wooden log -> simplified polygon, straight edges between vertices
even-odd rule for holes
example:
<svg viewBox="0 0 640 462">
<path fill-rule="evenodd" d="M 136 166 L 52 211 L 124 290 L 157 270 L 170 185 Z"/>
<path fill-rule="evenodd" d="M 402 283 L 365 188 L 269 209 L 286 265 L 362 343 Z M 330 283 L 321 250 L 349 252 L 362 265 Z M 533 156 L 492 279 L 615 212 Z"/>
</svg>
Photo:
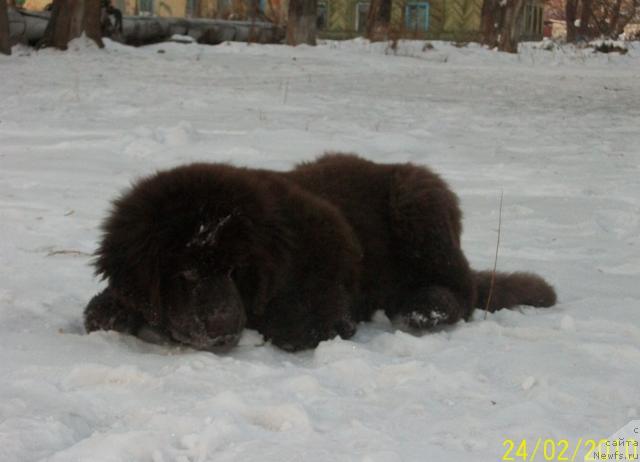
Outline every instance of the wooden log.
<svg viewBox="0 0 640 462">
<path fill-rule="evenodd" d="M 111 38 L 116 41 L 138 46 L 146 44 L 165 41 L 174 35 L 188 35 L 200 43 L 209 44 L 217 44 L 226 41 L 269 43 L 281 43 L 284 37 L 284 29 L 268 22 L 260 21 L 231 21 L 214 19 L 192 18 L 178 18 L 126 16 L 123 19 L 123 32 L 114 34 Z M 23 10 L 9 9 L 9 29 L 12 40 L 34 44 L 42 38 L 50 17 L 50 12 L 32 12 Z"/>
</svg>

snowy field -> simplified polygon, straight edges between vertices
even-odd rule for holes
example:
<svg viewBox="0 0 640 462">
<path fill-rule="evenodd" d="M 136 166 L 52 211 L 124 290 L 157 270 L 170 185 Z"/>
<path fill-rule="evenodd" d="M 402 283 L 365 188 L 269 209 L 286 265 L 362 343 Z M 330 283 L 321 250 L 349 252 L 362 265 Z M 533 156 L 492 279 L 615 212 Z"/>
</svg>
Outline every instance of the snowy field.
<svg viewBox="0 0 640 462">
<path fill-rule="evenodd" d="M 151 462 L 224 461 L 498 461 L 504 453 L 503 440 L 568 439 L 572 448 L 580 437 L 605 437 L 640 414 L 640 46 L 621 57 L 566 49 L 545 52 L 528 46 L 517 56 L 435 43 L 432 51 L 417 43 L 402 43 L 396 54 L 361 41 L 294 48 L 237 44 L 210 47 L 166 43 L 136 50 L 111 43 L 101 51 L 79 41 L 66 53 L 15 48 L 13 56 L 0 59 L 0 461 L 147 461 Z M 284 170 L 330 149 L 354 151 L 379 162 L 424 162 L 442 174 L 460 195 L 465 215 L 464 249 L 476 269 L 493 266 L 500 191 L 504 194 L 499 270 L 529 269 L 540 273 L 556 286 L 560 304 L 546 311 L 529 308 L 500 312 L 418 337 L 395 329 L 383 315 L 361 327 L 353 341 L 325 341 L 314 351 L 289 354 L 264 344 L 256 332 L 247 332 L 238 348 L 223 356 L 181 348 L 154 346 L 111 331 L 84 335 L 81 314 L 85 304 L 101 287 L 89 264 L 99 236 L 97 228 L 113 197 L 138 176 L 196 159 Z"/>
</svg>

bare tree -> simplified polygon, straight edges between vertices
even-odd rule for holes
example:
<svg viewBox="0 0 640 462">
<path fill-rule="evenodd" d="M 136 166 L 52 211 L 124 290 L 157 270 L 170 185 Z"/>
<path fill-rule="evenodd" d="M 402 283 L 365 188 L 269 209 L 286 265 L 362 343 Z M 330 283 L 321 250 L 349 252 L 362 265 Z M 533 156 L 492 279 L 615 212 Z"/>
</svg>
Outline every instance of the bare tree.
<svg viewBox="0 0 640 462">
<path fill-rule="evenodd" d="M 566 0 L 565 7 L 565 19 L 567 31 L 566 41 L 573 44 L 579 37 L 585 39 L 593 35 L 590 30 L 589 24 L 592 17 L 592 0 Z"/>
<path fill-rule="evenodd" d="M 576 23 L 578 7 L 578 0 L 566 0 L 565 9 L 565 18 L 567 31 L 566 40 L 567 42 L 572 43 L 576 41 Z"/>
<path fill-rule="evenodd" d="M 101 0 L 53 0 L 53 4 L 50 19 L 42 41 L 39 46 L 52 46 L 64 50 L 67 48 L 69 41 L 79 36 L 84 32 L 87 36 L 95 41 L 100 47 L 104 46 L 101 37 L 100 21 L 101 11 Z"/>
<path fill-rule="evenodd" d="M 367 18 L 366 36 L 372 41 L 386 40 L 388 37 L 391 18 L 391 0 L 371 0 Z"/>
<path fill-rule="evenodd" d="M 517 53 L 519 40 L 519 28 L 518 30 L 520 16 L 522 15 L 524 4 L 524 0 L 507 0 L 504 8 L 503 21 L 498 40 L 498 50 L 513 53 Z"/>
<path fill-rule="evenodd" d="M 558 19 L 565 19 L 567 27 L 567 42 L 575 42 L 578 37 L 588 39 L 598 36 L 617 37 L 623 32 L 626 25 L 640 14 L 640 0 L 566 0 L 564 4 L 565 16 Z M 549 0 L 551 6 L 559 4 L 562 0 Z M 575 24 L 579 17 L 579 27 Z"/>
<path fill-rule="evenodd" d="M 545 0 L 545 17 L 552 19 L 565 20 L 567 27 L 567 42 L 574 42 L 578 37 L 589 38 L 600 36 L 617 37 L 623 32 L 626 25 L 635 19 L 640 19 L 640 0 Z M 579 26 L 575 25 L 579 17 Z"/>
<path fill-rule="evenodd" d="M 501 12 L 500 0 L 484 0 L 481 12 L 481 25 L 482 43 L 492 48 L 496 47 L 498 44 L 498 33 L 501 20 L 502 10 Z"/>
<path fill-rule="evenodd" d="M 483 43 L 491 47 L 496 47 L 501 51 L 513 53 L 517 53 L 519 38 L 519 19 L 522 14 L 524 5 L 524 0 L 484 0 L 482 9 L 481 30 Z"/>
<path fill-rule="evenodd" d="M 0 53 L 11 55 L 11 47 L 9 29 L 8 12 L 6 0 L 0 0 Z"/>
<path fill-rule="evenodd" d="M 595 29 L 597 34 L 612 37 L 617 37 L 623 32 L 626 25 L 640 15 L 640 0 L 593 0 L 592 16 Z"/>
<path fill-rule="evenodd" d="M 289 4 L 286 36 L 287 44 L 294 46 L 300 44 L 316 45 L 317 0 L 290 0 Z"/>
<path fill-rule="evenodd" d="M 592 15 L 592 0 L 581 0 L 581 4 L 580 23 L 578 30 L 578 34 L 584 39 L 590 36 L 589 23 L 591 19 Z"/>
</svg>

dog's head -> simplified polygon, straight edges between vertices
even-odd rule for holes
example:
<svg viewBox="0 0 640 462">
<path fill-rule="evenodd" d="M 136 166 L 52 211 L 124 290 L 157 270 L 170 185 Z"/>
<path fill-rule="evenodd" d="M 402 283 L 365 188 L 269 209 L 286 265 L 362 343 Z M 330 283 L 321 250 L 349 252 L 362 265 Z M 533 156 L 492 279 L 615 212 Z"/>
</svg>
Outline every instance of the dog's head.
<svg viewBox="0 0 640 462">
<path fill-rule="evenodd" d="M 245 325 L 247 316 L 237 277 L 251 262 L 254 245 L 253 218 L 256 206 L 251 191 L 244 190 L 236 184 L 230 191 L 219 187 L 217 180 L 227 172 L 234 173 L 234 169 L 220 167 L 213 171 L 208 165 L 204 173 L 196 165 L 158 174 L 141 181 L 130 191 L 115 202 L 113 211 L 104 224 L 104 236 L 97 253 L 96 272 L 108 280 L 111 290 L 132 309 L 142 314 L 146 323 L 168 335 L 175 340 L 198 349 L 219 350 L 230 348 L 236 344 Z M 235 198 L 229 194 L 242 195 Z"/>
<path fill-rule="evenodd" d="M 182 249 L 170 256 L 164 264 L 163 273 L 167 274 L 167 284 L 164 290 L 160 287 L 160 298 L 166 310 L 164 324 L 173 339 L 198 349 L 213 350 L 230 348 L 237 343 L 246 322 L 245 306 L 237 283 L 237 275 L 239 270 L 248 264 L 250 241 L 248 231 L 251 225 L 250 220 L 235 211 L 222 216 L 216 216 L 198 224 Z"/>
</svg>

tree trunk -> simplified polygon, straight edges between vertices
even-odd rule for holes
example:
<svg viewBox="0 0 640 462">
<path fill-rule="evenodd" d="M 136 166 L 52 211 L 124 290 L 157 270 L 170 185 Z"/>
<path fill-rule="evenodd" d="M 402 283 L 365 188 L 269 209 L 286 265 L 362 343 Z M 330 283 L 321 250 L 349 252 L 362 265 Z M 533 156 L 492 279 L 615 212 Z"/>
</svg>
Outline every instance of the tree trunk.
<svg viewBox="0 0 640 462">
<path fill-rule="evenodd" d="M 289 2 L 287 26 L 286 37 L 288 45 L 294 46 L 303 43 L 314 46 L 316 45 L 316 30 L 317 8 L 317 0 L 290 0 Z"/>
<path fill-rule="evenodd" d="M 577 18 L 577 2 L 580 0 L 567 0 L 565 7 L 565 18 L 567 31 L 566 38 L 567 43 L 574 43 L 576 40 L 576 31 L 575 22 Z"/>
<path fill-rule="evenodd" d="M 367 25 L 366 32 L 367 38 L 372 41 L 380 41 L 387 40 L 391 18 L 391 0 L 372 0 L 370 4 L 369 11 L 367 17 Z"/>
<path fill-rule="evenodd" d="M 66 51 L 69 41 L 79 36 L 84 32 L 102 48 L 104 45 L 101 39 L 100 20 L 101 9 L 100 0 L 54 0 L 50 20 L 40 45 L 42 47 L 51 46 Z"/>
<path fill-rule="evenodd" d="M 8 10 L 6 0 L 0 0 L 0 53 L 10 55 L 11 53 L 10 33 L 9 29 Z"/>
<path fill-rule="evenodd" d="M 504 18 L 498 42 L 498 50 L 513 53 L 517 53 L 520 33 L 519 28 L 519 21 L 524 5 L 524 0 L 508 0 L 504 11 Z"/>
<path fill-rule="evenodd" d="M 484 0 L 481 13 L 481 27 L 482 43 L 492 48 L 496 47 L 498 43 L 498 28 L 501 22 L 501 9 L 499 3 L 500 0 Z"/>
<path fill-rule="evenodd" d="M 512 53 L 517 53 L 520 34 L 520 22 L 525 0 L 485 0 L 483 4 L 482 13 L 481 31 L 483 43 L 491 47 L 496 47 L 501 51 Z"/>
<path fill-rule="evenodd" d="M 611 15 L 609 35 L 612 38 L 618 38 L 616 33 L 618 28 L 618 24 L 620 20 L 620 15 L 622 4 L 622 0 L 617 0 L 615 4 Z"/>
<path fill-rule="evenodd" d="M 592 0 L 582 0 L 582 5 L 580 19 L 580 24 L 579 28 L 578 33 L 582 38 L 586 40 L 590 37 L 589 26 L 589 22 L 591 18 L 592 14 Z"/>
<path fill-rule="evenodd" d="M 101 19 L 101 13 L 102 9 L 101 4 L 101 0 L 84 0 L 84 15 L 83 19 L 84 25 L 84 32 L 89 38 L 95 41 L 100 48 L 104 48 L 104 43 L 102 42 Z"/>
</svg>

